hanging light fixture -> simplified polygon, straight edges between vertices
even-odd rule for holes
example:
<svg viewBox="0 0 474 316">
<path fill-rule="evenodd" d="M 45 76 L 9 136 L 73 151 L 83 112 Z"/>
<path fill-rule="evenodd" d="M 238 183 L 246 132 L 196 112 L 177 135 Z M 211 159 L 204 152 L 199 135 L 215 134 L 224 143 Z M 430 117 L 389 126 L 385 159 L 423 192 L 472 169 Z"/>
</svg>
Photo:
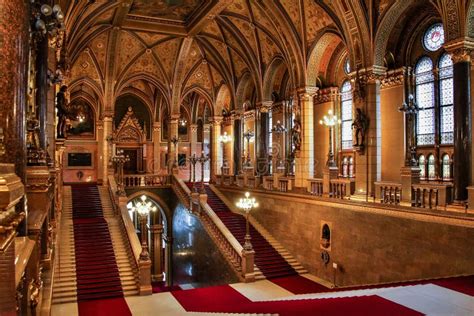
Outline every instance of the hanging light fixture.
<svg viewBox="0 0 474 316">
<path fill-rule="evenodd" d="M 49 33 L 51 36 L 55 36 L 61 31 L 65 31 L 65 26 L 64 22 L 65 16 L 59 4 L 57 4 L 52 7 L 47 4 L 42 4 L 37 1 L 39 0 L 32 0 L 32 14 L 34 18 L 34 28 L 35 32 L 38 36 L 42 37 Z"/>
</svg>

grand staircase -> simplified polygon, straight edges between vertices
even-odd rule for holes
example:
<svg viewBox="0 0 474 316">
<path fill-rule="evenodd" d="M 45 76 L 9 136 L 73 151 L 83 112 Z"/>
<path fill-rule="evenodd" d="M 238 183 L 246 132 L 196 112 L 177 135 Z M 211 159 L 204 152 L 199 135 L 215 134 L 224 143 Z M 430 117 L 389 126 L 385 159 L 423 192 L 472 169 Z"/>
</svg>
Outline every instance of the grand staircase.
<svg viewBox="0 0 474 316">
<path fill-rule="evenodd" d="M 65 187 L 63 209 L 59 242 L 59 257 L 56 261 L 53 288 L 53 304 L 119 297 L 138 294 L 138 290 L 135 269 L 129 250 L 128 241 L 122 233 L 119 218 L 114 216 L 111 202 L 106 188 L 93 185 L 79 185 L 81 186 Z"/>
<path fill-rule="evenodd" d="M 306 273 L 307 271 L 262 227 L 258 223 L 250 224 L 251 243 L 255 252 L 256 279 L 267 278 L 267 279 L 283 277 Z M 205 185 L 206 192 L 208 196 L 207 202 L 212 209 L 241 245 L 243 245 L 245 240 L 246 226 L 245 216 L 232 212 L 220 197 L 207 185 Z M 187 183 L 188 188 L 192 189 L 192 183 Z"/>
</svg>

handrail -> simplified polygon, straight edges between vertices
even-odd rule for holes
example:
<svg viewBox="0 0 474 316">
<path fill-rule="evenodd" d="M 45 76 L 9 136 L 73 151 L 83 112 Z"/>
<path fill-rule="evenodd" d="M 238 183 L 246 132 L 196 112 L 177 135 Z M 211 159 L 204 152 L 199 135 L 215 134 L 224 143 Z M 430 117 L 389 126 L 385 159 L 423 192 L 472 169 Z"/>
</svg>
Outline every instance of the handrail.
<svg viewBox="0 0 474 316">
<path fill-rule="evenodd" d="M 109 187 L 109 192 L 111 196 L 114 207 L 117 211 L 122 220 L 122 223 L 125 229 L 134 258 L 134 260 L 138 268 L 139 260 L 140 262 L 141 245 L 133 223 L 131 219 L 126 205 L 126 200 L 122 204 L 120 201 L 120 197 L 114 192 L 117 192 L 117 185 L 114 176 L 109 175 L 108 179 Z"/>
<path fill-rule="evenodd" d="M 214 225 L 218 228 L 221 233 L 227 240 L 234 250 L 240 257 L 241 255 L 243 250 L 243 246 L 239 243 L 235 237 L 228 229 L 217 215 L 212 209 L 206 202 L 201 202 L 201 209 L 204 210 L 209 217 L 212 221 Z"/>
</svg>

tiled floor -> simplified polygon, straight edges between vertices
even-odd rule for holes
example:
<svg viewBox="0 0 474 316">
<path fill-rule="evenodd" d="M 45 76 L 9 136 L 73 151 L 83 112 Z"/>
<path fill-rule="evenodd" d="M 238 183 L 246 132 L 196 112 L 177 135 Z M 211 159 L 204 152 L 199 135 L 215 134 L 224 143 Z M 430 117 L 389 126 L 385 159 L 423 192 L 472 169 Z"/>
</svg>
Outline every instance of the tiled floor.
<svg viewBox="0 0 474 316">
<path fill-rule="evenodd" d="M 315 299 L 376 295 L 414 310 L 427 315 L 453 315 L 460 316 L 474 315 L 474 297 L 470 296 L 433 284 L 425 284 L 374 289 L 355 290 L 326 293 L 295 295 L 269 281 L 265 280 L 249 284 L 239 283 L 230 285 L 251 301 L 269 301 Z M 161 293 L 150 296 L 138 297 L 127 297 L 126 301 L 133 315 L 205 315 L 205 313 L 187 313 L 171 293 Z M 53 305 L 52 315 L 78 315 L 77 304 L 65 304 L 63 305 Z"/>
</svg>

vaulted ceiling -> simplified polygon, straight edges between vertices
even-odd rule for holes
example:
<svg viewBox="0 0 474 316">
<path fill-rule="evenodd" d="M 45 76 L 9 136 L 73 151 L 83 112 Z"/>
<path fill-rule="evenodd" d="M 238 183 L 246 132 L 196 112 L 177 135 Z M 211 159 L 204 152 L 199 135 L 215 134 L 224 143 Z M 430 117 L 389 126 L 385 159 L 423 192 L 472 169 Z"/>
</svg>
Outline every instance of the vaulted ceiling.
<svg viewBox="0 0 474 316">
<path fill-rule="evenodd" d="M 394 0 L 362 0 L 358 1 L 338 0 L 288 0 L 274 1 L 252 0 L 113 0 L 61 0 L 61 6 L 67 9 L 68 50 L 71 67 L 70 83 L 75 91 L 79 89 L 99 98 L 101 112 L 112 112 L 115 99 L 126 91 L 134 91 L 147 101 L 152 114 L 160 115 L 160 108 L 168 107 L 170 113 L 178 112 L 183 99 L 192 91 L 198 92 L 218 108 L 240 108 L 249 96 L 254 95 L 257 102 L 271 100 L 272 91 L 285 96 L 296 88 L 307 86 L 338 84 L 335 69 L 342 69 L 343 62 L 348 57 L 353 65 L 365 67 L 373 62 L 373 40 L 376 36 L 377 27 L 390 7 L 399 4 Z"/>
</svg>

